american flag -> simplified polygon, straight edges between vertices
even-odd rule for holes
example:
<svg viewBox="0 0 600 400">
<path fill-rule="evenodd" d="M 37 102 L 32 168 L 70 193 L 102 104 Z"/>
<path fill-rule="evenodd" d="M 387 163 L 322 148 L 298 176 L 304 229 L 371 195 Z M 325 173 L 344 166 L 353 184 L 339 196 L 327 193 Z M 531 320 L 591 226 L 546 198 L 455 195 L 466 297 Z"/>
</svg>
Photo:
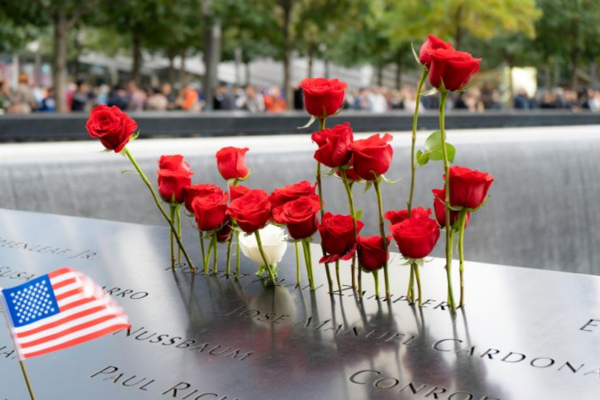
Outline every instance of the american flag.
<svg viewBox="0 0 600 400">
<path fill-rule="evenodd" d="M 11 330 L 16 349 L 21 360 L 31 358 L 77 345 L 126 328 L 130 327 L 128 318 L 118 304 L 87 276 L 79 272 L 66 268 L 62 268 L 13 288 L 1 290 L 6 305 L 4 314 Z"/>
</svg>

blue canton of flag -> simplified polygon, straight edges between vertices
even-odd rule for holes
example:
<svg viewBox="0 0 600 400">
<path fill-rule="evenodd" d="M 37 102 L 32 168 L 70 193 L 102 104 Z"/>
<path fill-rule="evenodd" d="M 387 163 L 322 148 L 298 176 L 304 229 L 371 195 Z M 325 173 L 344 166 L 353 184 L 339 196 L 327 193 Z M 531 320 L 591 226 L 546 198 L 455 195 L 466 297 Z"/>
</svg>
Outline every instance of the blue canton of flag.
<svg viewBox="0 0 600 400">
<path fill-rule="evenodd" d="M 4 289 L 4 293 L 9 312 L 15 327 L 20 327 L 50 317 L 59 313 L 59 308 L 48 276 L 44 276 L 34 279 L 23 285 L 10 289 Z"/>
</svg>

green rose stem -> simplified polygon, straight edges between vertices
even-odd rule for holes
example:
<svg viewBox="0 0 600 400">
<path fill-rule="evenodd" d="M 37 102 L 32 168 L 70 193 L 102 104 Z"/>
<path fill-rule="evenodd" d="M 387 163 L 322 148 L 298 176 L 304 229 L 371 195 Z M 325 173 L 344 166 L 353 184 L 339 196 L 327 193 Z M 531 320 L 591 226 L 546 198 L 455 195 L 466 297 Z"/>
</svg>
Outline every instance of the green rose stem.
<svg viewBox="0 0 600 400">
<path fill-rule="evenodd" d="M 418 306 L 422 308 L 422 298 L 420 274 L 417 263 L 413 261 L 411 264 L 411 270 L 414 270 L 414 276 L 416 277 L 418 292 Z"/>
<path fill-rule="evenodd" d="M 171 234 L 175 235 L 178 245 L 181 249 L 188 264 L 194 273 L 196 269 L 190 258 L 179 237 L 176 233 L 176 229 L 173 223 L 172 219 L 170 219 L 163 208 L 157 195 L 149 181 L 129 151 L 125 146 L 122 151 L 123 151 L 137 171 L 141 178 L 148 188 L 152 195 L 158 208 L 166 221 L 168 222 L 171 229 Z M 172 265 L 172 269 L 174 270 L 174 265 Z"/>
<path fill-rule="evenodd" d="M 414 270 L 411 265 L 410 271 L 409 284 L 407 294 L 407 299 L 410 304 L 414 304 Z"/>
<path fill-rule="evenodd" d="M 209 244 L 209 246 L 204 259 L 204 274 L 207 276 L 209 273 L 209 264 L 210 256 L 214 247 L 213 238 L 211 237 Z"/>
<path fill-rule="evenodd" d="M 233 241 L 232 242 L 233 235 L 232 233 L 230 239 L 228 242 L 226 260 L 226 275 L 228 278 L 231 274 L 231 268 L 230 264 L 231 254 L 232 245 Z"/>
<path fill-rule="evenodd" d="M 420 101 L 422 89 L 424 82 L 428 75 L 428 69 L 424 67 L 418 84 L 416 96 L 416 101 L 415 110 L 413 118 L 412 129 L 411 159 L 411 179 L 409 197 L 407 202 L 407 206 L 408 218 L 411 218 L 412 203 L 414 191 L 415 181 L 415 176 L 417 164 L 416 162 L 415 155 L 416 137 L 418 120 Z M 412 285 L 412 278 L 411 283 Z M 411 271 L 412 274 L 412 268 Z"/>
<path fill-rule="evenodd" d="M 255 235 L 260 253 L 270 278 L 274 286 L 276 283 L 276 279 L 270 264 L 269 264 L 265 253 L 263 248 L 261 239 L 259 231 L 255 231 Z"/>
<path fill-rule="evenodd" d="M 301 284 L 300 262 L 299 251 L 299 246 L 297 240 L 294 244 L 295 246 L 296 266 L 296 271 L 297 285 L 300 286 Z"/>
<path fill-rule="evenodd" d="M 440 93 L 439 118 L 440 131 L 441 135 L 443 157 L 444 161 L 445 181 L 445 192 L 446 242 L 446 265 L 448 285 L 448 300 L 449 306 L 454 312 L 456 309 L 452 286 L 452 275 L 451 271 L 452 265 L 452 234 L 450 224 L 450 201 L 449 172 L 449 167 L 448 156 L 446 146 L 445 119 L 445 106 L 448 94 L 448 90 L 442 89 Z"/>
<path fill-rule="evenodd" d="M 236 278 L 239 279 L 240 277 L 240 248 L 239 235 L 239 231 L 237 230 L 235 231 L 236 241 Z"/>
<path fill-rule="evenodd" d="M 177 232 L 175 232 L 171 231 L 170 236 L 170 240 L 171 260 L 171 266 L 174 271 L 175 263 L 174 240 L 174 234 L 177 235 Z M 175 221 L 175 206 L 172 202 L 170 205 L 169 203 L 170 213 L 170 217 L 171 221 Z"/>
<path fill-rule="evenodd" d="M 321 163 L 317 161 L 317 165 L 316 174 L 317 184 L 320 206 L 320 210 L 321 224 L 325 213 L 323 198 L 322 190 L 321 169 Z M 329 264 L 325 262 L 325 266 L 328 282 L 330 296 L 333 294 L 333 284 L 330 271 Z M 326 117 L 321 117 L 323 118 L 319 118 L 319 123 L 320 131 L 325 130 Z M 325 256 L 325 251 L 322 242 L 321 243 L 322 255 Z M 314 283 L 311 281 L 311 287 L 314 287 Z"/>
<path fill-rule="evenodd" d="M 466 209 L 461 209 L 459 216 L 459 239 L 458 247 L 460 263 L 459 265 L 460 277 L 460 307 L 462 308 L 464 305 L 464 233 L 466 221 L 467 211 Z"/>
<path fill-rule="evenodd" d="M 342 167 L 340 173 L 346 192 L 348 200 L 350 212 L 352 217 L 354 233 L 354 237 L 355 243 L 358 237 L 357 222 L 352 192 L 352 188 L 347 177 L 346 172 Z M 351 270 L 352 272 L 352 287 L 356 289 L 356 273 L 355 268 L 356 253 L 353 257 Z M 359 297 L 363 296 L 362 295 L 362 287 L 359 286 Z M 362 279 L 360 279 L 360 283 L 362 283 Z"/>
<path fill-rule="evenodd" d="M 372 273 L 373 275 L 375 287 L 375 290 L 376 298 L 378 298 L 380 297 L 379 286 L 379 277 L 378 272 L 380 271 L 374 270 Z"/>
<path fill-rule="evenodd" d="M 342 290 L 340 276 L 339 265 L 339 261 L 338 259 L 335 263 L 336 272 L 336 276 L 338 288 L 338 290 L 340 294 L 341 295 Z"/>
<path fill-rule="evenodd" d="M 212 274 L 215 275 L 218 273 L 218 248 L 217 237 L 217 233 L 216 229 L 213 233 L 212 239 L 213 243 L 213 251 L 214 249 L 213 256 L 213 263 Z"/>
<path fill-rule="evenodd" d="M 307 270 L 308 277 L 311 291 L 315 291 L 315 286 L 313 273 L 312 262 L 312 257 L 311 253 L 310 244 L 306 239 L 303 239 L 302 242 Z M 334 293 L 331 290 L 330 294 Z"/>
<path fill-rule="evenodd" d="M 388 247 L 388 242 L 387 238 L 385 234 L 385 226 L 383 214 L 383 204 L 380 187 L 380 177 L 376 177 L 374 181 L 374 187 L 377 197 L 378 202 L 379 218 L 379 222 L 380 234 L 382 238 L 383 249 L 386 254 Z M 386 260 L 383 267 L 384 271 L 385 285 L 386 295 L 386 299 L 390 299 L 391 295 L 389 281 L 388 265 L 388 261 Z"/>
<path fill-rule="evenodd" d="M 181 208 L 181 204 L 177 204 L 175 209 L 175 213 L 177 224 L 177 233 L 179 237 L 180 241 L 182 238 L 181 217 L 180 208 Z M 181 249 L 179 246 L 178 251 L 178 255 L 177 257 L 178 263 L 181 263 Z"/>
<path fill-rule="evenodd" d="M 199 232 L 199 242 L 201 251 L 202 259 L 202 260 L 204 264 L 204 268 L 206 268 L 205 257 L 205 247 L 203 233 L 200 229 Z"/>
</svg>

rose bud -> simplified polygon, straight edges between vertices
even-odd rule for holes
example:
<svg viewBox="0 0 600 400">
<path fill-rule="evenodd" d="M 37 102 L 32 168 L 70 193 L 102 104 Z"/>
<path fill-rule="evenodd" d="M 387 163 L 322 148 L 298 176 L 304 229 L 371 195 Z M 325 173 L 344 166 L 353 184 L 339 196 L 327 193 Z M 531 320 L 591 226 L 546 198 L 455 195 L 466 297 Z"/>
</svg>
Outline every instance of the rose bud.
<svg viewBox="0 0 600 400">
<path fill-rule="evenodd" d="M 112 150 L 118 154 L 127 144 L 138 128 L 137 123 L 130 117 L 116 106 L 108 107 L 104 105 L 96 106 L 91 112 L 90 116 L 86 124 L 86 128 L 90 136 L 98 138 L 107 150 Z"/>
<path fill-rule="evenodd" d="M 227 210 L 228 194 L 213 193 L 205 196 L 196 197 L 191 204 L 199 230 L 207 232 L 211 232 L 219 229 L 225 222 L 227 218 Z"/>
<path fill-rule="evenodd" d="M 182 171 L 160 170 L 157 171 L 158 177 L 158 181 L 159 193 L 164 201 L 170 203 L 174 202 L 180 204 L 184 202 L 184 188 L 191 185 L 191 173 Z"/>
<path fill-rule="evenodd" d="M 393 138 L 390 134 L 386 133 L 382 138 L 378 133 L 366 139 L 355 141 L 352 146 L 353 154 L 353 167 L 356 174 L 361 178 L 368 181 L 374 180 L 388 171 L 392 160 L 393 150 L 389 143 Z"/>
<path fill-rule="evenodd" d="M 158 161 L 159 169 L 164 169 L 174 171 L 178 171 L 187 172 L 193 174 L 191 169 L 189 163 L 185 162 L 182 155 L 177 154 L 175 155 L 162 155 Z"/>
<path fill-rule="evenodd" d="M 445 42 L 439 38 L 433 35 L 429 34 L 427 36 L 428 38 L 423 44 L 420 49 L 419 54 L 419 62 L 428 68 L 430 67 L 431 60 L 431 56 L 429 53 L 430 50 L 435 50 L 440 48 L 445 49 L 452 49 L 452 44 Z"/>
<path fill-rule="evenodd" d="M 431 58 L 429 76 L 430 85 L 440 90 L 443 85 L 446 90 L 451 91 L 459 90 L 468 84 L 471 77 L 480 69 L 481 58 L 473 58 L 472 54 L 451 49 L 438 48 L 434 50 L 431 49 L 427 51 Z"/>
<path fill-rule="evenodd" d="M 221 175 L 225 180 L 234 179 L 243 180 L 247 178 L 250 172 L 245 161 L 245 154 L 250 150 L 247 148 L 224 147 L 216 153 L 217 165 L 219 171 Z"/>
<path fill-rule="evenodd" d="M 222 195 L 223 193 L 222 189 L 218 186 L 213 184 L 194 184 L 196 185 L 191 185 L 184 188 L 184 200 L 185 206 L 188 211 L 192 213 L 194 212 L 192 208 L 192 203 L 195 198 L 200 197 L 206 196 L 212 194 L 217 194 Z"/>
<path fill-rule="evenodd" d="M 314 156 L 315 160 L 331 168 L 340 167 L 346 165 L 350 160 L 352 154 L 350 148 L 353 142 L 353 134 L 349 123 L 337 125 L 330 129 L 326 129 L 312 134 L 312 139 L 319 147 Z"/>
<path fill-rule="evenodd" d="M 269 198 L 273 211 L 289 202 L 305 196 L 315 196 L 316 184 L 314 186 L 308 181 L 300 181 L 300 182 L 276 189 L 270 194 Z M 274 217 L 275 222 L 281 224 L 284 222 L 280 222 Z"/>
<path fill-rule="evenodd" d="M 281 228 L 274 225 L 269 225 L 259 230 L 262 245 L 267 261 L 271 266 L 281 261 L 287 248 L 287 244 L 284 229 Z M 240 235 L 240 247 L 244 255 L 259 265 L 264 265 L 264 261 L 258 247 L 255 235 Z"/>
<path fill-rule="evenodd" d="M 301 82 L 300 87 L 304 94 L 304 100 L 306 109 L 309 114 L 317 118 L 324 118 L 336 114 L 342 106 L 344 100 L 347 83 L 334 79 L 330 80 L 325 78 L 306 78 Z"/>
<path fill-rule="evenodd" d="M 392 225 L 403 221 L 408 218 L 408 210 L 404 210 L 394 211 L 390 210 L 384 214 L 384 218 L 389 221 Z M 426 209 L 422 207 L 418 207 L 411 210 L 411 217 L 416 218 L 429 218 L 431 214 L 431 209 Z"/>
<path fill-rule="evenodd" d="M 279 221 L 286 224 L 290 235 L 295 240 L 304 239 L 313 235 L 317 230 L 317 214 L 320 209 L 319 196 L 305 196 L 296 200 L 289 202 L 284 205 L 273 210 L 273 214 L 274 220 Z"/>
<path fill-rule="evenodd" d="M 364 237 L 360 236 L 357 238 L 358 248 L 358 258 L 360 267 L 364 269 L 364 270 L 373 271 L 381 269 L 389 259 L 389 245 L 387 250 L 384 250 L 381 236 L 376 236 Z M 390 238 L 386 238 L 389 244 Z"/>
<path fill-rule="evenodd" d="M 267 193 L 264 190 L 250 190 L 250 191 L 241 197 L 231 202 L 228 209 L 227 214 L 231 216 L 236 222 L 242 231 L 248 233 L 252 233 L 264 227 L 270 219 L 271 207 Z"/>
<path fill-rule="evenodd" d="M 427 218 L 409 218 L 397 224 L 391 225 L 390 230 L 398 245 L 401 254 L 407 258 L 414 259 L 421 259 L 429 255 L 435 246 L 440 235 L 440 231 L 438 225 L 434 220 Z"/>
<path fill-rule="evenodd" d="M 231 199 L 229 200 L 233 201 L 241 197 L 250 191 L 250 188 L 247 187 L 242 185 L 237 185 L 239 186 L 230 186 L 230 191 Z"/>
<path fill-rule="evenodd" d="M 319 263 L 330 263 L 339 260 L 348 260 L 352 258 L 356 249 L 356 245 L 353 218 L 348 215 L 337 215 L 327 212 L 323 217 L 321 224 L 317 226 L 321 236 L 321 242 L 325 252 L 329 255 L 322 258 Z M 357 222 L 357 234 L 364 227 L 363 221 L 358 220 Z"/>
<path fill-rule="evenodd" d="M 458 166 L 450 167 L 450 204 L 454 207 L 462 207 L 470 209 L 474 209 L 480 206 L 485 201 L 488 192 L 495 178 L 490 174 L 467 168 Z"/>
<path fill-rule="evenodd" d="M 222 226 L 217 232 L 217 241 L 220 243 L 225 243 L 229 241 L 230 240 L 230 236 L 233 231 L 231 220 L 229 216 L 227 216 Z"/>
<path fill-rule="evenodd" d="M 445 197 L 445 189 L 431 189 L 434 196 L 434 204 L 435 217 L 438 223 L 441 228 L 445 228 L 446 224 L 446 208 L 444 203 Z M 459 212 L 450 210 L 450 226 L 454 225 L 459 218 Z M 467 227 L 470 217 L 470 212 L 467 212 L 465 224 L 465 228 Z"/>
</svg>

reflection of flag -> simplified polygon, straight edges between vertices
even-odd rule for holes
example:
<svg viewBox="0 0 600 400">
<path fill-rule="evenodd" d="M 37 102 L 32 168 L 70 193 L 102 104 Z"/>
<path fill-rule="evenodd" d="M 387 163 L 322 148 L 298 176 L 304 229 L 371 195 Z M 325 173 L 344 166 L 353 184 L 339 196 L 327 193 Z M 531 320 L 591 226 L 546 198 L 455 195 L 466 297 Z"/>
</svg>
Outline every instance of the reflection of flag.
<svg viewBox="0 0 600 400">
<path fill-rule="evenodd" d="M 21 360 L 60 350 L 89 341 L 130 326 L 128 319 L 123 310 L 97 285 L 88 277 L 81 273 L 67 268 L 62 268 L 13 288 L 1 290 L 6 304 L 5 313 L 11 329 L 15 345 Z"/>
</svg>

